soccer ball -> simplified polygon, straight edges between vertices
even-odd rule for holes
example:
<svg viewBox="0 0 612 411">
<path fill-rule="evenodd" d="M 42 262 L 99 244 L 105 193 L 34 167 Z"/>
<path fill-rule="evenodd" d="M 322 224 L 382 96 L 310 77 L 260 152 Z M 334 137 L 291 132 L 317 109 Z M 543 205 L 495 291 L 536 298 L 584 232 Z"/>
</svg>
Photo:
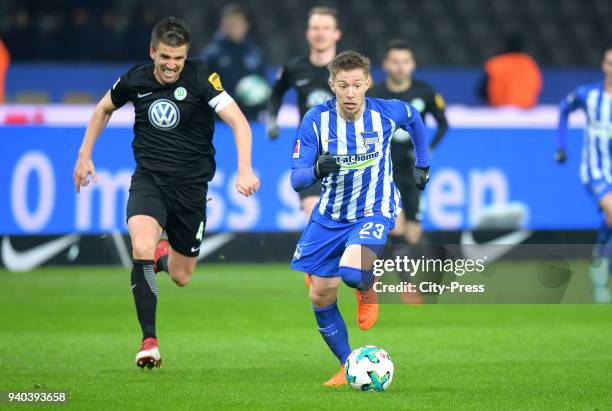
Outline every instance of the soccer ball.
<svg viewBox="0 0 612 411">
<path fill-rule="evenodd" d="M 368 345 L 354 350 L 347 359 L 345 365 L 345 372 L 348 383 L 354 389 L 362 391 L 385 391 L 390 385 L 393 377 L 394 367 L 393 363 L 388 353 L 380 347 Z"/>
<path fill-rule="evenodd" d="M 266 79 L 258 75 L 249 75 L 242 78 L 236 85 L 235 92 L 237 99 L 246 106 L 249 107 L 260 105 L 267 101 L 271 93 L 271 89 Z"/>
</svg>

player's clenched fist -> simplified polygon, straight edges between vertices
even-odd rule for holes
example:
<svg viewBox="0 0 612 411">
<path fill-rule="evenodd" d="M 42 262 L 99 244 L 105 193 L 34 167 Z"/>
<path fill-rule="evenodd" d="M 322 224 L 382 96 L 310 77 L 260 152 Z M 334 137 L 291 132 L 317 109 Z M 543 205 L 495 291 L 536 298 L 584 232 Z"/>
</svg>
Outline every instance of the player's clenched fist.
<svg viewBox="0 0 612 411">
<path fill-rule="evenodd" d="M 74 182 L 77 193 L 80 192 L 80 186 L 87 186 L 89 183 L 88 176 L 91 174 L 93 181 L 97 183 L 97 179 L 93 162 L 91 158 L 79 155 L 75 166 L 74 173 Z"/>
<path fill-rule="evenodd" d="M 556 162 L 563 164 L 564 163 L 567 161 L 567 155 L 565 150 L 561 148 L 557 150 L 554 157 Z"/>
<path fill-rule="evenodd" d="M 260 182 L 257 176 L 251 171 L 245 173 L 239 173 L 236 182 L 235 186 L 238 192 L 243 195 L 248 197 L 255 193 L 260 188 Z"/>
<path fill-rule="evenodd" d="M 272 118 L 268 118 L 268 119 L 266 123 L 266 131 L 267 135 L 270 140 L 274 140 L 278 137 L 280 133 L 280 129 L 276 121 L 276 119 Z"/>
<path fill-rule="evenodd" d="M 424 189 L 426 185 L 429 180 L 429 167 L 420 167 L 416 166 L 415 169 L 414 173 L 415 183 L 416 187 L 420 189 L 421 190 L 425 190 Z"/>
<path fill-rule="evenodd" d="M 315 164 L 315 175 L 319 180 L 334 172 L 339 171 L 340 167 L 335 158 L 327 152 L 325 152 L 318 158 Z"/>
</svg>

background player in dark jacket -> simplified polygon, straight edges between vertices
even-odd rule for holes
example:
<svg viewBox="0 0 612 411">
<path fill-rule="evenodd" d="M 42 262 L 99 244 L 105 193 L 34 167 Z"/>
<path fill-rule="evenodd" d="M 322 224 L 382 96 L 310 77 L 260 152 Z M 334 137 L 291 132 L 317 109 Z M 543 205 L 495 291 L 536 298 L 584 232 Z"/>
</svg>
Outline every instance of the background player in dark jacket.
<svg viewBox="0 0 612 411">
<path fill-rule="evenodd" d="M 442 97 L 429 84 L 412 78 L 416 65 L 412 51 L 407 42 L 401 39 L 394 39 L 387 44 L 383 66 L 386 76 L 385 81 L 376 85 L 368 92 L 369 96 L 390 99 L 398 99 L 408 102 L 418 110 L 424 121 L 426 114 L 431 114 L 437 123 L 437 129 L 430 143 L 430 152 L 438 144 L 448 129 L 448 125 L 444 110 L 445 105 Z M 398 217 L 395 230 L 392 234 L 403 236 L 409 244 L 417 244 L 422 237 L 421 214 L 419 207 L 420 199 L 420 191 L 415 185 L 413 171 L 415 163 L 413 145 L 409 134 L 403 130 L 397 130 L 393 137 L 391 150 L 394 175 L 394 180 L 400 192 L 402 199 L 403 212 Z"/>
<path fill-rule="evenodd" d="M 205 61 L 211 70 L 219 73 L 223 80 L 224 87 L 236 100 L 244 114 L 250 119 L 256 120 L 260 111 L 264 110 L 270 90 L 265 77 L 265 66 L 262 54 L 259 49 L 248 36 L 249 23 L 246 11 L 237 4 L 229 4 L 223 8 L 219 28 L 208 45 L 201 51 L 200 58 Z M 245 93 L 244 89 L 248 87 L 249 79 L 258 78 L 268 92 L 260 94 L 261 100 L 255 99 L 257 90 Z"/>
<path fill-rule="evenodd" d="M 161 361 L 155 328 L 157 293 L 156 272 L 163 270 L 180 286 L 185 286 L 190 281 L 204 232 L 207 184 L 215 174 L 214 148 L 212 141 L 216 114 L 233 129 L 238 153 L 238 176 L 235 187 L 242 194 L 249 197 L 259 189 L 259 182 L 251 168 L 251 132 L 248 122 L 229 94 L 224 91 L 218 74 L 210 71 L 203 62 L 186 59 L 189 46 L 189 29 L 182 20 L 170 17 L 162 20 L 153 28 L 150 53 L 153 63 L 136 66 L 121 77 L 98 103 L 87 128 L 75 167 L 74 182 L 77 192 L 88 183 L 89 174 L 96 183 L 95 168 L 91 157 L 94 145 L 115 110 L 129 101 L 133 102 L 135 113 L 133 151 L 137 166 L 132 178 L 127 207 L 128 229 L 132 244 L 133 266 L 131 280 L 136 309 L 144 339 L 136 358 L 138 367 L 160 367 Z M 167 232 L 169 242 L 159 240 L 163 229 Z"/>
<path fill-rule="evenodd" d="M 341 37 L 341 33 L 338 27 L 337 10 L 326 7 L 315 7 L 309 11 L 308 26 L 306 32 L 306 39 L 309 45 L 309 53 L 294 59 L 280 69 L 273 89 L 268 108 L 267 135 L 273 139 L 277 137 L 280 131 L 276 121 L 276 117 L 281 106 L 284 94 L 292 87 L 296 88 L 298 99 L 298 105 L 301 119 L 309 109 L 332 98 L 332 94 L 329 84 L 329 73 L 326 65 L 331 62 L 336 55 L 336 46 Z M 321 185 L 318 183 L 300 193 L 301 205 L 308 221 L 314 206 L 318 200 L 321 193 Z"/>
</svg>

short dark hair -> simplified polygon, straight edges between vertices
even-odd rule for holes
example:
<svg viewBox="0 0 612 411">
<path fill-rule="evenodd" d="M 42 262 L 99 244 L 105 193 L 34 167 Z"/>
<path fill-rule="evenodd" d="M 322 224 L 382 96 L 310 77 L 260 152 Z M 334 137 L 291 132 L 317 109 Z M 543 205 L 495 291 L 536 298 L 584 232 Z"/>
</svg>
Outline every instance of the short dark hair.
<svg viewBox="0 0 612 411">
<path fill-rule="evenodd" d="M 403 50 L 407 51 L 412 52 L 412 50 L 410 44 L 405 39 L 399 38 L 395 38 L 386 43 L 385 48 L 385 55 L 386 55 L 392 50 Z"/>
<path fill-rule="evenodd" d="M 336 23 L 337 28 L 339 26 L 338 19 L 338 12 L 335 8 L 323 6 L 317 6 L 312 8 L 311 8 L 308 14 L 308 18 L 312 17 L 314 15 L 327 15 L 333 17 Z"/>
<path fill-rule="evenodd" d="M 190 42 L 190 29 L 184 20 L 174 17 L 168 17 L 159 21 L 153 28 L 151 36 L 151 47 L 156 48 L 159 44 L 161 42 L 171 47 L 179 47 L 186 44 L 189 48 Z"/>
<path fill-rule="evenodd" d="M 371 66 L 371 62 L 369 58 L 362 54 L 352 50 L 348 50 L 340 53 L 329 63 L 327 67 L 330 73 L 332 80 L 338 72 L 343 70 L 345 71 L 355 69 L 362 69 L 367 77 L 369 74 Z"/>
</svg>

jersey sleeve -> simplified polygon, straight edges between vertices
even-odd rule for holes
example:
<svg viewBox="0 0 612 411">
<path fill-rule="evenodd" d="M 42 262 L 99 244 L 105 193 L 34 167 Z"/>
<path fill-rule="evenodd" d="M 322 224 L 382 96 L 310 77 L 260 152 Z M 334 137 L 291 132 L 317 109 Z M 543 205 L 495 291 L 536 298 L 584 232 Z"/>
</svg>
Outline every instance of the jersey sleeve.
<svg viewBox="0 0 612 411">
<path fill-rule="evenodd" d="M 203 100 L 207 102 L 210 107 L 218 113 L 230 104 L 234 100 L 223 88 L 220 76 L 217 72 L 209 70 L 204 64 L 200 64 L 198 70 L 198 88 Z"/>
<path fill-rule="evenodd" d="M 448 124 L 447 119 L 445 113 L 445 103 L 443 97 L 438 93 L 433 90 L 431 96 L 428 100 L 427 105 L 427 111 L 431 113 L 435 120 L 437 125 L 437 127 L 431 142 L 430 145 L 432 149 L 436 147 L 439 143 L 448 130 Z"/>
<path fill-rule="evenodd" d="M 583 87 L 580 87 L 569 94 L 561 101 L 558 127 L 557 146 L 558 149 L 565 149 L 566 145 L 566 138 L 569 115 L 572 111 L 584 106 L 585 91 Z"/>
<path fill-rule="evenodd" d="M 289 71 L 287 66 L 283 66 L 277 74 L 276 80 L 273 86 L 271 94 L 268 105 L 268 116 L 276 117 L 280 108 L 282 104 L 283 96 L 291 86 L 290 79 Z"/>
<path fill-rule="evenodd" d="M 419 167 L 429 167 L 429 157 L 426 130 L 418 110 L 409 104 L 398 100 L 391 100 L 393 107 L 393 113 L 392 115 L 398 127 L 400 127 L 410 133 L 415 148 L 416 158 L 416 165 Z"/>
<path fill-rule="evenodd" d="M 135 89 L 130 81 L 131 77 L 130 72 L 128 72 L 120 77 L 112 86 L 110 90 L 110 94 L 112 102 L 115 107 L 119 108 L 126 104 L 129 100 L 130 101 Z"/>
<path fill-rule="evenodd" d="M 291 183 L 294 189 L 298 191 L 309 187 L 317 181 L 314 172 L 314 165 L 319 153 L 319 143 L 317 126 L 311 114 L 307 113 L 302 121 L 298 131 L 292 158 L 292 164 Z"/>
</svg>

